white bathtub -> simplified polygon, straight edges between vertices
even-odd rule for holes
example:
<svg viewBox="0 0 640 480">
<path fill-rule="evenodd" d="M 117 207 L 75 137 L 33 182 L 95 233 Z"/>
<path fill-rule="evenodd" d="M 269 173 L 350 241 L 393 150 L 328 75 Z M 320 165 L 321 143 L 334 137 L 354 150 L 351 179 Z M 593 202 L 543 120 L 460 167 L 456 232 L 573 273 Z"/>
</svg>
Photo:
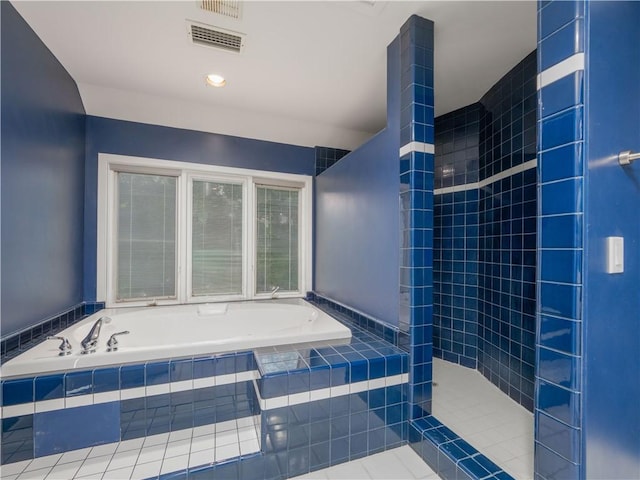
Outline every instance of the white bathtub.
<svg viewBox="0 0 640 480">
<path fill-rule="evenodd" d="M 248 350 L 260 347 L 324 341 L 343 343 L 351 338 L 351 331 L 346 327 L 322 311 L 301 299 L 284 299 L 256 302 L 242 302 L 222 304 L 201 304 L 149 307 L 108 309 L 102 310 L 58 334 L 68 338 L 73 348 L 71 355 L 59 356 L 59 340 L 47 340 L 2 365 L 0 374 L 2 378 L 27 375 L 37 375 L 47 372 L 87 369 L 105 365 L 140 362 L 171 358 Z M 87 334 L 95 322 L 102 317 L 108 317 L 112 320 L 103 323 L 95 353 L 81 354 L 80 342 Z M 106 344 L 111 334 L 127 330 L 131 333 L 118 337 L 118 351 L 108 352 Z"/>
</svg>

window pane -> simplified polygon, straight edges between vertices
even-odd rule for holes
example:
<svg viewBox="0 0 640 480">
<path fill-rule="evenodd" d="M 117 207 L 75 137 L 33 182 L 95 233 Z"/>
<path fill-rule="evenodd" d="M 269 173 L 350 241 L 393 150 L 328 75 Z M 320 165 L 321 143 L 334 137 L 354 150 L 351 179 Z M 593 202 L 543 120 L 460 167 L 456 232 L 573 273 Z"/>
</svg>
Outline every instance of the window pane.
<svg viewBox="0 0 640 480">
<path fill-rule="evenodd" d="M 193 181 L 192 233 L 192 296 L 242 294 L 242 270 L 243 198 L 242 185 L 199 181 Z"/>
<path fill-rule="evenodd" d="M 144 298 L 161 298 L 176 297 L 176 177 L 140 174 L 118 173 L 118 201 L 117 216 L 118 235 L 117 252 L 117 301 Z"/>
<path fill-rule="evenodd" d="M 282 291 L 298 291 L 298 239 L 299 233 L 298 204 L 299 190 L 257 187 L 257 262 L 256 289 L 257 293 L 263 293 L 270 292 L 277 287 Z"/>
</svg>

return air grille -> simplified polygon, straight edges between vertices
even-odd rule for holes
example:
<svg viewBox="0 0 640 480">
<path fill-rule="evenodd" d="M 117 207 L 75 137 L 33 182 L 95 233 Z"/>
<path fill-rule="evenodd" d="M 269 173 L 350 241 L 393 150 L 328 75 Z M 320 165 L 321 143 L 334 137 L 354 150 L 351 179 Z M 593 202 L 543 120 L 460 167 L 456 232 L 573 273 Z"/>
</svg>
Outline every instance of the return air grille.
<svg viewBox="0 0 640 480">
<path fill-rule="evenodd" d="M 238 0 L 202 0 L 198 2 L 201 9 L 235 19 L 241 19 L 241 2 Z"/>
<path fill-rule="evenodd" d="M 199 45 L 221 49 L 232 52 L 241 53 L 244 43 L 244 35 L 212 27 L 207 27 L 191 23 L 189 26 L 189 30 L 192 42 Z"/>
</svg>

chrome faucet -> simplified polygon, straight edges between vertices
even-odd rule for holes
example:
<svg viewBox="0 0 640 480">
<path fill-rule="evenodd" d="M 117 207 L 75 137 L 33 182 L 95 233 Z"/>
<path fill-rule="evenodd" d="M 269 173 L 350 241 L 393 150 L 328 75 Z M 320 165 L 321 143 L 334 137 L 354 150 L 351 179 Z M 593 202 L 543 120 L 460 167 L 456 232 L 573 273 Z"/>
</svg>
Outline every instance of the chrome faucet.
<svg viewBox="0 0 640 480">
<path fill-rule="evenodd" d="M 270 293 L 272 299 L 276 298 L 276 293 L 279 291 L 280 287 L 281 286 L 274 286 Z"/>
<path fill-rule="evenodd" d="M 111 336 L 107 342 L 107 351 L 109 352 L 118 350 L 118 343 L 119 343 L 116 337 L 120 335 L 125 335 L 130 333 L 130 331 L 122 331 L 112 334 Z"/>
<path fill-rule="evenodd" d="M 82 349 L 81 353 L 86 354 L 95 352 L 95 349 L 97 345 L 101 327 L 103 323 L 109 323 L 111 320 L 111 318 L 105 316 L 98 319 L 94 324 L 85 338 L 81 342 Z"/>
<path fill-rule="evenodd" d="M 58 340 L 62 341 L 58 348 L 60 352 L 59 351 L 59 356 L 63 356 L 68 355 L 72 353 L 72 347 L 69 341 L 66 337 L 60 336 L 49 336 L 45 339 L 50 340 Z"/>
</svg>

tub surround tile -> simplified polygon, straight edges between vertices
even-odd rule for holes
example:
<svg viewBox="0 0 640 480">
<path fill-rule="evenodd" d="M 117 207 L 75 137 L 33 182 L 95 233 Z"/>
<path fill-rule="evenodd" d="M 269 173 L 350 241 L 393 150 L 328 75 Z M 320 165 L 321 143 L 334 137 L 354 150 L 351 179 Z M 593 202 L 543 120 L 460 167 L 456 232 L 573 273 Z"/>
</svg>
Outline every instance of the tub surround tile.
<svg viewBox="0 0 640 480">
<path fill-rule="evenodd" d="M 47 336 L 56 334 L 91 314 L 104 308 L 104 303 L 98 302 L 83 302 L 59 314 L 53 316 L 23 331 L 5 336 L 0 341 L 1 362 L 3 363 L 18 355 L 22 352 L 46 340 Z"/>
</svg>

